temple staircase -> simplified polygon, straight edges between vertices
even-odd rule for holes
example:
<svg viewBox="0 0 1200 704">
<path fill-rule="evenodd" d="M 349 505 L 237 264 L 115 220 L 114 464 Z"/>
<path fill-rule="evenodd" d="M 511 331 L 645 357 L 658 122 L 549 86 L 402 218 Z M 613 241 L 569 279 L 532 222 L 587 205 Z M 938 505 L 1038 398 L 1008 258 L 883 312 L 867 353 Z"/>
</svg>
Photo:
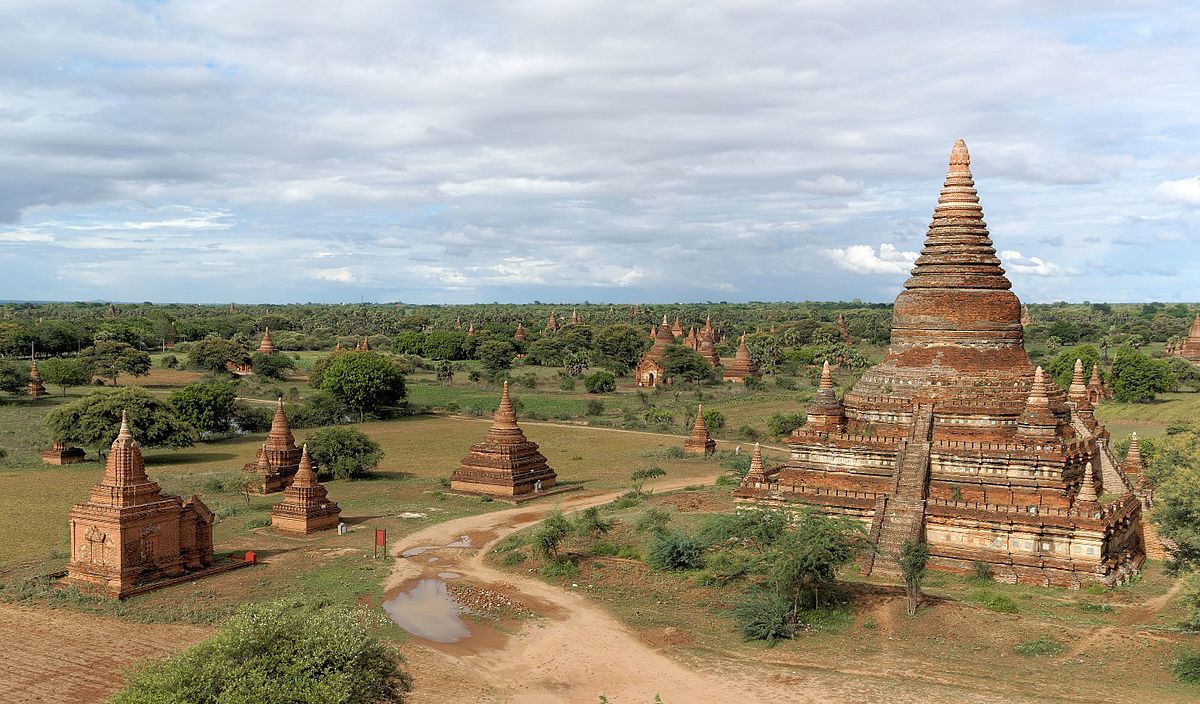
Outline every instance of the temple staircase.
<svg viewBox="0 0 1200 704">
<path fill-rule="evenodd" d="M 929 484 L 932 431 L 934 416 L 932 404 L 920 404 L 914 410 L 913 421 L 908 438 L 902 442 L 897 458 L 893 495 L 887 500 L 882 519 L 879 523 L 878 534 L 870 536 L 876 541 L 878 553 L 871 562 L 870 575 L 888 578 L 903 578 L 898 562 L 899 554 L 905 543 L 920 541 L 923 537 L 925 506 Z"/>
<path fill-rule="evenodd" d="M 1093 466 L 1093 470 L 1100 475 L 1103 492 L 1119 495 L 1132 491 L 1133 487 L 1124 473 L 1119 467 L 1108 443 L 1102 438 L 1093 433 L 1084 420 L 1073 407 L 1070 416 L 1071 425 L 1079 438 L 1086 440 L 1096 440 L 1097 448 L 1096 461 Z"/>
</svg>

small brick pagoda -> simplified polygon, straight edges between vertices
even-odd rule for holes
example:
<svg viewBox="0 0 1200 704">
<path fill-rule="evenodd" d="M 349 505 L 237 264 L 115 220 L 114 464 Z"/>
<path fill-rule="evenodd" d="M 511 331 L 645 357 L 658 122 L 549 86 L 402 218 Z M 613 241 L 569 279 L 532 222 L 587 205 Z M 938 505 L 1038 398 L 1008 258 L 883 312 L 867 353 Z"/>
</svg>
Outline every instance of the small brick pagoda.
<svg viewBox="0 0 1200 704">
<path fill-rule="evenodd" d="M 789 437 L 790 460 L 763 481 L 748 479 L 733 493 L 740 509 L 816 507 L 823 512 L 860 519 L 880 551 L 864 558 L 864 572 L 894 580 L 901 578 L 896 556 L 907 541 L 926 541 L 932 569 L 973 573 L 976 563 L 987 564 L 996 580 L 1077 588 L 1088 583 L 1116 584 L 1137 570 L 1145 558 L 1142 534 L 1142 505 L 1113 457 L 1104 428 L 1094 418 L 1079 364 L 1071 390 L 1066 396 L 1031 364 L 1024 348 L 1020 306 L 993 247 L 974 186 L 966 145 L 959 139 L 952 150 L 948 172 L 920 257 L 895 303 L 890 346 L 885 360 L 871 369 L 839 400 L 825 371 L 806 423 Z"/>
<path fill-rule="evenodd" d="M 651 387 L 669 382 L 664 378 L 665 372 L 661 361 L 670 345 L 674 343 L 675 339 L 664 314 L 662 323 L 654 332 L 654 342 L 649 350 L 645 353 L 635 369 L 635 379 L 638 387 Z"/>
<path fill-rule="evenodd" d="M 690 436 L 684 441 L 683 452 L 687 454 L 700 455 L 714 454 L 716 447 L 715 441 L 710 435 L 703 417 L 703 407 L 700 403 Z"/>
<path fill-rule="evenodd" d="M 725 367 L 722 373 L 723 380 L 738 383 L 744 382 L 748 377 L 759 377 L 758 370 L 751 357 L 745 342 L 745 334 L 740 337 L 738 347 L 733 361 Z"/>
<path fill-rule="evenodd" d="M 264 445 L 256 451 L 255 461 L 246 465 L 244 470 L 253 472 L 257 475 L 256 492 L 263 494 L 268 494 L 281 491 L 289 484 L 299 468 L 303 448 L 297 447 L 284 410 L 283 399 L 279 397 L 271 427 Z"/>
<path fill-rule="evenodd" d="M 64 583 L 120 598 L 136 588 L 161 579 L 178 576 L 210 566 L 213 562 L 212 526 L 214 516 L 196 495 L 185 501 L 181 497 L 162 494 L 159 485 L 147 477 L 140 449 L 123 414 L 120 430 L 112 445 L 102 482 L 92 488 L 88 500 L 73 507 L 69 515 L 71 554 Z"/>
<path fill-rule="evenodd" d="M 483 441 L 473 444 L 468 455 L 462 459 L 461 464 L 451 477 L 451 490 L 505 496 L 519 496 L 549 489 L 555 486 L 557 475 L 547 464 L 547 460 L 538 450 L 538 445 L 528 440 L 518 425 L 515 411 L 510 400 L 508 384 L 505 381 L 499 405 L 494 415 L 492 425 Z"/>
<path fill-rule="evenodd" d="M 559 329 L 559 325 L 554 311 L 551 311 L 549 315 L 547 324 L 545 328 L 545 332 L 554 332 Z"/>
<path fill-rule="evenodd" d="M 57 441 L 53 443 L 51 449 L 41 453 L 41 459 L 44 464 L 55 465 L 62 465 L 78 463 L 86 461 L 86 454 L 84 450 L 79 448 L 68 447 L 65 442 Z"/>
<path fill-rule="evenodd" d="M 324 530 L 335 528 L 339 521 L 341 507 L 328 499 L 327 491 L 319 481 L 305 445 L 301 449 L 301 455 L 298 468 L 291 482 L 283 491 L 283 500 L 271 509 L 272 528 L 277 531 L 297 535 L 306 535 Z"/>
<path fill-rule="evenodd" d="M 514 334 L 514 340 L 521 342 L 526 341 L 526 332 L 521 322 L 518 322 L 518 325 Z"/>
<path fill-rule="evenodd" d="M 273 353 L 276 349 L 270 336 L 269 327 L 264 329 L 264 333 L 259 347 L 257 348 L 256 352 L 268 356 Z"/>
<path fill-rule="evenodd" d="M 1167 353 L 1171 355 L 1182 357 L 1190 361 L 1200 363 L 1200 315 L 1197 315 L 1190 327 L 1188 333 L 1186 340 L 1180 342 L 1168 348 Z"/>
<path fill-rule="evenodd" d="M 48 394 L 39 371 L 36 360 L 32 362 L 30 373 L 30 380 L 27 386 L 27 395 L 30 397 L 40 397 Z"/>
</svg>

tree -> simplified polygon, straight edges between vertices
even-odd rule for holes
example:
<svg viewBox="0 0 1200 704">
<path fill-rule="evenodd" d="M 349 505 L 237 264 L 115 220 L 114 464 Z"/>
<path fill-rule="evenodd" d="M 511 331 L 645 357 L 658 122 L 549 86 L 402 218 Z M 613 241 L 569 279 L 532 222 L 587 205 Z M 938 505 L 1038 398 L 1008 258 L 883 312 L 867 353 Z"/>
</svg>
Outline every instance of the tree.
<svg viewBox="0 0 1200 704">
<path fill-rule="evenodd" d="M 346 704 L 404 703 L 411 688 L 411 677 L 400 668 L 400 654 L 374 636 L 359 611 L 343 607 L 327 606 L 296 599 L 280 599 L 270 603 L 247 605 L 222 625 L 214 636 L 174 657 L 136 669 L 126 676 L 126 686 L 109 701 L 115 704 L 157 704 L 165 702 L 339 702 Z"/>
<path fill-rule="evenodd" d="M 436 377 L 439 382 L 451 382 L 454 376 L 453 365 L 448 361 L 441 361 L 436 368 Z"/>
<path fill-rule="evenodd" d="M 484 371 L 493 379 L 505 371 L 511 368 L 514 354 L 513 346 L 509 341 L 493 339 L 481 343 L 477 349 L 477 353 Z"/>
<path fill-rule="evenodd" d="M 679 344 L 672 344 L 666 350 L 661 361 L 666 377 L 678 380 L 695 381 L 706 379 L 711 375 L 712 369 L 707 361 L 694 350 Z"/>
<path fill-rule="evenodd" d="M 459 360 L 466 359 L 466 337 L 465 333 L 446 331 L 434 331 L 425 336 L 423 348 L 423 356 L 436 360 Z"/>
<path fill-rule="evenodd" d="M 546 560 L 557 560 L 559 556 L 558 550 L 561 544 L 572 531 L 573 527 L 571 523 L 559 510 L 555 510 L 546 516 L 534 531 L 530 539 L 531 546 L 536 554 Z"/>
<path fill-rule="evenodd" d="M 613 521 L 603 519 L 598 507 L 592 506 L 580 512 L 575 521 L 574 530 L 578 535 L 594 538 L 598 538 L 609 533 L 615 525 Z"/>
<path fill-rule="evenodd" d="M 188 447 L 197 441 L 197 432 L 191 425 L 178 418 L 176 410 L 141 387 L 131 386 L 113 390 L 99 390 L 82 398 L 54 409 L 45 418 L 45 425 L 52 439 L 70 444 L 102 451 L 110 445 L 118 433 L 123 412 L 127 412 L 131 432 L 141 445 L 149 447 Z"/>
<path fill-rule="evenodd" d="M 115 341 L 100 341 L 78 353 L 78 361 L 89 374 L 111 380 L 112 384 L 116 385 L 119 374 L 124 373 L 137 377 L 147 375 L 151 367 L 151 362 L 148 354 L 134 348 L 127 343 Z"/>
<path fill-rule="evenodd" d="M 356 479 L 368 475 L 379 463 L 383 457 L 380 445 L 359 430 L 345 427 L 327 427 L 319 430 L 308 437 L 306 441 L 310 455 L 317 463 L 322 476 L 330 476 L 340 479 Z"/>
<path fill-rule="evenodd" d="M 681 571 L 695 569 L 701 567 L 703 562 L 705 546 L 699 541 L 687 534 L 667 532 L 656 535 L 650 546 L 647 558 L 648 564 L 657 569 L 668 571 Z"/>
<path fill-rule="evenodd" d="M 243 365 L 250 361 L 250 355 L 242 345 L 236 342 L 218 337 L 209 337 L 193 343 L 188 347 L 188 363 L 191 368 L 218 374 L 227 371 L 227 364 Z"/>
<path fill-rule="evenodd" d="M 587 377 L 584 381 L 584 385 L 587 391 L 594 394 L 609 393 L 616 391 L 616 384 L 614 375 L 610 372 L 601 370 Z"/>
<path fill-rule="evenodd" d="M 334 351 L 315 362 L 309 371 L 309 385 L 313 388 L 321 390 L 325 372 L 335 359 L 347 352 L 344 351 Z"/>
<path fill-rule="evenodd" d="M 1051 361 L 1046 369 L 1057 384 L 1064 390 L 1068 389 L 1072 380 L 1074 364 L 1077 359 L 1082 361 L 1085 380 L 1089 379 L 1092 367 L 1100 363 L 1101 355 L 1098 349 L 1092 345 L 1080 345 L 1072 348 L 1060 351 Z"/>
<path fill-rule="evenodd" d="M 213 380 L 194 383 L 172 393 L 169 398 L 169 402 L 176 410 L 180 418 L 201 432 L 215 434 L 228 432 L 233 418 L 233 409 L 236 393 L 234 384 L 224 381 Z"/>
<path fill-rule="evenodd" d="M 0 390 L 12 394 L 24 393 L 29 380 L 29 376 L 27 372 L 23 373 L 19 366 L 9 361 L 4 360 L 0 360 Z"/>
<path fill-rule="evenodd" d="M 794 528 L 783 533 L 776 540 L 765 561 L 768 577 L 777 592 L 791 602 L 794 621 L 797 617 L 802 602 L 809 606 L 820 607 L 820 590 L 834 581 L 838 569 L 852 560 L 863 547 L 863 530 L 861 525 L 843 517 L 828 517 L 812 511 L 805 511 L 798 514 Z"/>
<path fill-rule="evenodd" d="M 277 352 L 269 355 L 256 352 L 251 355 L 251 368 L 254 374 L 263 378 L 280 380 L 285 379 L 288 373 L 296 367 L 293 359 L 285 354 Z"/>
<path fill-rule="evenodd" d="M 573 352 L 564 356 L 564 370 L 567 375 L 573 378 L 579 378 L 588 369 L 589 359 L 588 353 L 582 352 Z"/>
<path fill-rule="evenodd" d="M 645 329 L 627 324 L 618 324 L 601 328 L 593 337 L 592 354 L 595 363 L 619 376 L 627 375 L 636 365 L 651 343 L 646 334 Z"/>
<path fill-rule="evenodd" d="M 399 354 L 405 354 L 422 355 L 424 351 L 425 335 L 418 331 L 409 330 L 400 333 L 393 338 L 392 345 L 392 352 Z"/>
<path fill-rule="evenodd" d="M 335 357 L 323 374 L 321 388 L 331 393 L 352 409 L 357 410 L 361 421 L 367 412 L 373 412 L 385 406 L 396 403 L 406 396 L 405 378 L 400 369 L 391 359 L 372 351 L 347 352 Z"/>
<path fill-rule="evenodd" d="M 908 542 L 903 545 L 900 553 L 898 562 L 904 577 L 906 594 L 906 613 L 910 616 L 915 615 L 921 599 L 921 588 L 926 571 L 929 553 L 927 544 L 922 542 Z"/>
<path fill-rule="evenodd" d="M 1114 399 L 1123 403 L 1152 401 L 1157 393 L 1168 391 L 1175 386 L 1176 381 L 1166 360 L 1158 359 L 1151 359 L 1128 347 L 1122 347 L 1116 354 L 1112 369 Z"/>
</svg>

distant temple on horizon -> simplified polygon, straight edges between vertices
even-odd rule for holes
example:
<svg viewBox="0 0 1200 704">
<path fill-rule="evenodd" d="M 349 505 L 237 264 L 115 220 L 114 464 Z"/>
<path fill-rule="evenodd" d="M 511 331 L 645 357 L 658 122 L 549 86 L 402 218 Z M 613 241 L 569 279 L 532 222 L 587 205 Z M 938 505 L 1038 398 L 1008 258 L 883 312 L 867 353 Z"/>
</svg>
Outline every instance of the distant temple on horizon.
<svg viewBox="0 0 1200 704">
<path fill-rule="evenodd" d="M 865 573 L 899 580 L 898 553 L 907 542 L 927 542 L 931 568 L 973 573 L 981 563 L 1000 581 L 1078 588 L 1090 583 L 1117 584 L 1136 572 L 1146 557 L 1141 514 L 1150 497 L 1136 492 L 1109 448 L 1109 434 L 1094 417 L 1092 396 L 1078 362 L 1070 389 L 1065 395 L 1040 368 L 1033 367 L 1023 346 L 1022 309 L 991 242 L 971 173 L 967 147 L 961 139 L 953 146 L 947 175 L 921 254 L 894 306 L 891 342 L 885 359 L 869 370 L 839 399 L 827 363 L 806 422 L 789 436 L 790 458 L 783 466 L 750 473 L 734 493 L 739 510 L 810 507 L 861 521 L 880 550 L 863 558 Z"/>
<path fill-rule="evenodd" d="M 1186 338 L 1180 341 L 1168 344 L 1165 351 L 1167 355 L 1175 356 L 1179 356 L 1190 361 L 1200 363 L 1200 315 L 1197 315 L 1190 327 Z"/>
</svg>

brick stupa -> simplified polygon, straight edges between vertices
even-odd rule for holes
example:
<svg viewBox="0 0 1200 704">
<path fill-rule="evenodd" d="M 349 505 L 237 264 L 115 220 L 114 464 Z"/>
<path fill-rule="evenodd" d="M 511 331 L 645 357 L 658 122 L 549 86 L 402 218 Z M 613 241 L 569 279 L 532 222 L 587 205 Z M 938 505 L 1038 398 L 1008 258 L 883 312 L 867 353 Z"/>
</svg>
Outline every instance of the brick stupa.
<svg viewBox="0 0 1200 704">
<path fill-rule="evenodd" d="M 57 441 L 53 443 L 52 448 L 41 453 L 41 459 L 44 464 L 55 465 L 62 465 L 80 463 L 86 461 L 86 454 L 84 450 L 79 448 L 69 447 L 65 442 Z"/>
<path fill-rule="evenodd" d="M 517 496 L 533 493 L 535 489 L 546 490 L 555 486 L 557 475 L 547 464 L 547 460 L 538 450 L 538 445 L 528 440 L 518 425 L 516 415 L 510 399 L 508 384 L 505 381 L 499 405 L 494 415 L 492 425 L 483 441 L 473 444 L 468 455 L 462 459 L 460 466 L 451 476 L 451 490 L 505 496 Z"/>
<path fill-rule="evenodd" d="M 1190 327 L 1186 339 L 1170 348 L 1168 354 L 1182 357 L 1190 361 L 1200 363 L 1200 315 L 1197 315 Z"/>
<path fill-rule="evenodd" d="M 683 452 L 687 454 L 702 455 L 712 454 L 716 448 L 715 440 L 710 435 L 703 417 L 703 407 L 700 403 L 690 436 L 684 441 Z"/>
<path fill-rule="evenodd" d="M 32 362 L 30 373 L 30 380 L 27 386 L 27 395 L 30 397 L 38 397 L 46 395 L 48 393 L 45 387 L 38 368 L 36 360 Z"/>
<path fill-rule="evenodd" d="M 514 340 L 521 342 L 526 341 L 526 332 L 524 328 L 522 323 L 519 322 L 514 335 Z"/>
<path fill-rule="evenodd" d="M 119 598 L 140 586 L 165 578 L 178 576 L 210 566 L 213 561 L 212 526 L 214 516 L 196 495 L 185 501 L 181 497 L 162 494 L 159 485 L 147 477 L 140 449 L 123 414 L 120 431 L 112 444 L 102 481 L 92 488 L 88 500 L 73 507 L 69 515 L 71 552 L 65 583 Z"/>
<path fill-rule="evenodd" d="M 666 383 L 665 372 L 661 362 L 667 350 L 674 343 L 675 339 L 664 314 L 662 323 L 653 332 L 654 341 L 650 349 L 645 353 L 635 369 L 635 378 L 638 387 L 653 387 L 657 385 Z"/>
<path fill-rule="evenodd" d="M 734 494 L 741 508 L 811 508 L 860 520 L 880 552 L 864 556 L 864 572 L 896 581 L 901 577 L 896 557 L 905 542 L 927 542 L 930 568 L 969 573 L 985 563 L 996 580 L 1077 588 L 1088 583 L 1116 584 L 1137 570 L 1143 562 L 1142 507 L 1108 447 L 1108 434 L 1091 413 L 1085 384 L 1068 398 L 1032 366 L 1024 348 L 1020 306 L 992 245 L 974 185 L 966 146 L 960 139 L 952 149 L 949 170 L 920 257 L 895 303 L 890 346 L 884 360 L 868 370 L 840 401 L 830 389 L 820 388 L 806 423 L 789 437 L 790 460 L 765 483 L 745 482 Z"/>
<path fill-rule="evenodd" d="M 554 332 L 558 330 L 559 326 L 556 315 L 552 310 L 549 315 L 547 324 L 545 328 L 545 332 Z"/>
<path fill-rule="evenodd" d="M 283 399 L 279 397 L 271 426 L 265 444 L 257 450 L 254 462 L 246 465 L 245 470 L 256 473 L 256 492 L 263 494 L 275 493 L 284 490 L 298 470 L 302 454 L 302 448 L 297 447 L 284 410 Z"/>
<path fill-rule="evenodd" d="M 341 507 L 328 499 L 327 491 L 318 479 L 305 445 L 302 449 L 298 468 L 290 484 L 284 489 L 282 500 L 271 509 L 272 528 L 280 532 L 298 535 L 306 535 L 324 530 L 335 528 L 339 521 Z"/>
<path fill-rule="evenodd" d="M 726 365 L 722 373 L 723 380 L 738 383 L 743 382 L 748 378 L 758 376 L 758 370 L 751 357 L 745 342 L 745 334 L 739 338 L 739 344 L 732 362 Z"/>
<path fill-rule="evenodd" d="M 275 352 L 276 348 L 270 336 L 269 328 L 265 328 L 263 336 L 260 345 L 255 352 L 268 356 Z"/>
</svg>

